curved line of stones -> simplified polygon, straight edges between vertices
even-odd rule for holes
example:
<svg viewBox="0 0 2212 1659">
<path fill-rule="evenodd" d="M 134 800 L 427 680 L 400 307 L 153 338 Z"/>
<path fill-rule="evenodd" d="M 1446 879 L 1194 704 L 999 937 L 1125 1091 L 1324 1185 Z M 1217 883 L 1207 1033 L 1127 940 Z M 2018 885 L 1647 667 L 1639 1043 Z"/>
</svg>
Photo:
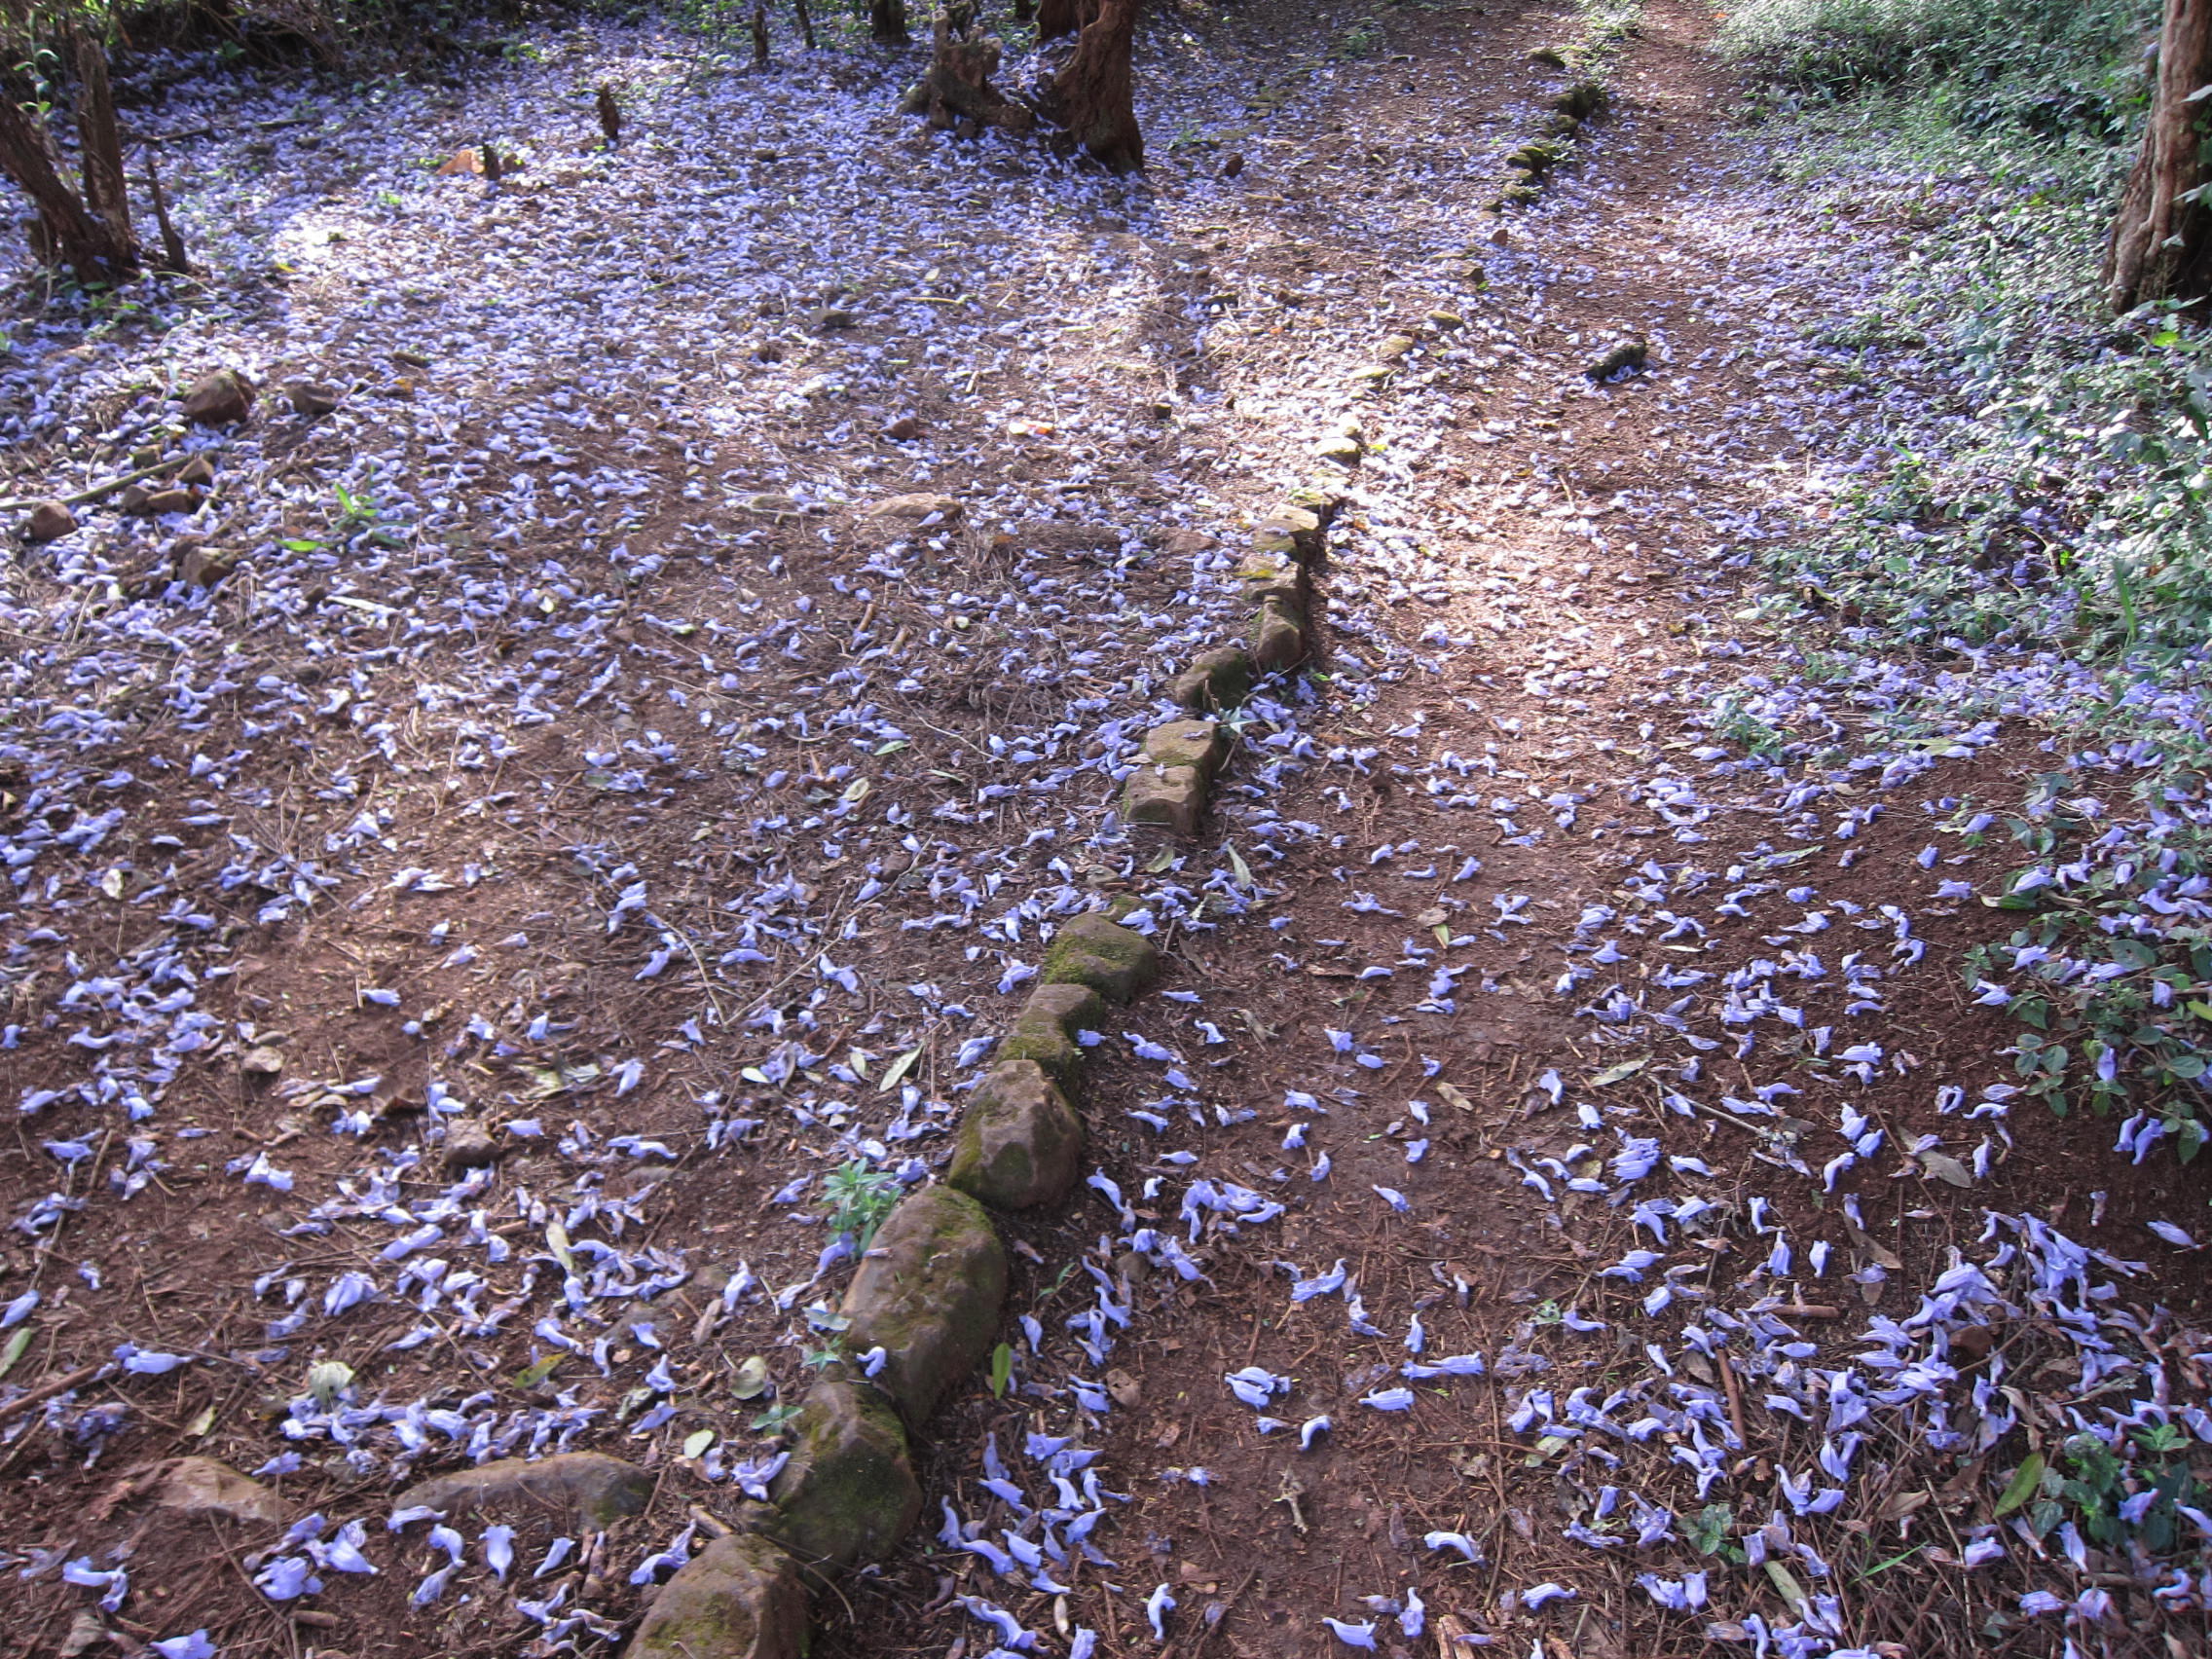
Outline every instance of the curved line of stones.
<svg viewBox="0 0 2212 1659">
<path fill-rule="evenodd" d="M 904 1196 L 880 1227 L 842 1301 L 847 1352 L 883 1355 L 868 1374 L 847 1360 L 828 1370 L 800 1401 L 791 1457 L 769 1488 L 769 1503 L 747 1503 L 722 1535 L 677 1571 L 655 1595 L 627 1651 L 633 1659 L 799 1659 L 807 1637 L 807 1578 L 885 1557 L 916 1523 L 923 1500 L 909 1447 L 946 1391 L 982 1363 L 998 1334 L 1008 1283 L 1007 1256 L 989 1214 L 1058 1203 L 1079 1181 L 1084 1149 L 1081 1031 L 1103 1025 L 1107 1004 L 1127 1005 L 1157 979 L 1160 959 L 1151 941 L 1120 922 L 1138 902 L 1125 898 L 1062 924 L 1048 945 L 1039 983 L 997 1047 L 994 1064 L 965 1109 L 944 1179 Z M 1188 717 L 1152 727 L 1120 799 L 1125 823 L 1185 837 L 1198 832 L 1211 783 L 1231 752 L 1230 717 L 1262 676 L 1289 674 L 1314 654 L 1315 572 L 1340 496 L 1320 485 L 1298 492 L 1257 523 L 1235 571 L 1249 618 L 1247 641 L 1200 652 L 1167 688 Z"/>
</svg>

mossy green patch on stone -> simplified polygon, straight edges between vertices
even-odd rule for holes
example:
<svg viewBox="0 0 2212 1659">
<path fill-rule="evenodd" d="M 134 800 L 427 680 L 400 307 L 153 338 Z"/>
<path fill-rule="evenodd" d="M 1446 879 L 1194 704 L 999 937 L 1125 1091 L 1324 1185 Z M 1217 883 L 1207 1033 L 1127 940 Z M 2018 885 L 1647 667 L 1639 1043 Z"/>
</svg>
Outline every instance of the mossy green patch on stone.
<svg viewBox="0 0 2212 1659">
<path fill-rule="evenodd" d="M 1196 714 L 1230 710 L 1240 706 L 1249 693 L 1254 670 L 1249 653 L 1241 647 L 1233 645 L 1213 648 L 1193 659 L 1192 667 L 1169 682 L 1168 694 L 1178 705 Z"/>
<path fill-rule="evenodd" d="M 997 1208 L 1017 1209 L 1054 1201 L 1071 1190 L 1079 1174 L 1084 1138 L 1081 1123 L 1054 1083 L 1036 1062 L 1017 1060 L 999 1063 L 974 1094 L 962 1118 L 946 1178 L 948 1184 Z"/>
<path fill-rule="evenodd" d="M 841 1310 L 849 1318 L 845 1346 L 856 1353 L 882 1346 L 887 1360 L 876 1382 L 894 1399 L 909 1426 L 925 1420 L 945 1392 L 980 1362 L 996 1334 L 1007 1284 L 1006 1255 L 987 1213 L 974 1198 L 944 1185 L 931 1185 L 903 1198 L 879 1229 L 845 1296 Z"/>
<path fill-rule="evenodd" d="M 1166 767 L 1191 766 L 1210 779 L 1228 751 L 1228 732 L 1219 721 L 1201 719 L 1173 721 L 1151 728 L 1143 739 L 1142 754 L 1147 761 Z"/>
<path fill-rule="evenodd" d="M 795 1422 L 796 1438 L 790 1459 L 769 1490 L 779 1515 L 772 1528 L 774 1538 L 804 1561 L 841 1567 L 883 1559 L 913 1525 L 923 1499 L 908 1457 L 905 1435 L 890 1400 L 865 1382 L 829 1378 L 808 1390 Z"/>
<path fill-rule="evenodd" d="M 1063 1090 L 1073 1090 L 1081 1081 L 1083 1051 L 1074 1035 L 1080 1030 L 1098 1028 L 1104 1017 L 1104 1005 L 1089 987 L 1079 984 L 1045 984 L 1034 991 L 1010 1031 L 1001 1040 L 994 1054 L 997 1061 L 1028 1060 L 1038 1063 Z"/>
<path fill-rule="evenodd" d="M 1046 951 L 1043 977 L 1049 983 L 1084 983 L 1109 1001 L 1124 1005 L 1148 987 L 1158 973 L 1158 954 L 1147 939 L 1095 913 L 1087 913 L 1061 925 Z"/>
<path fill-rule="evenodd" d="M 807 1603 L 796 1566 L 789 1555 L 762 1536 L 740 1532 L 714 1540 L 658 1590 L 625 1651 L 628 1659 L 800 1659 L 807 1647 Z"/>
</svg>

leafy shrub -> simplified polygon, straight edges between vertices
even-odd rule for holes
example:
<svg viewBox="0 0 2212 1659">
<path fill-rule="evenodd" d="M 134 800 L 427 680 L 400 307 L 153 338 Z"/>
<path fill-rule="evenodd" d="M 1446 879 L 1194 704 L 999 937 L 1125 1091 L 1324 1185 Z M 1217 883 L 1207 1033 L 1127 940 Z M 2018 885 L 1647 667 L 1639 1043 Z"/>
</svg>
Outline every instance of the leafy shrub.
<svg viewBox="0 0 2212 1659">
<path fill-rule="evenodd" d="M 1875 90 L 1906 88 L 1932 92 L 1964 126 L 2010 125 L 2050 135 L 2066 132 L 2117 134 L 2140 99 L 2139 53 L 2157 27 L 2157 0 L 1746 0 L 1728 18 L 1722 37 L 1724 51 L 1798 93 L 1829 98 L 1854 97 Z"/>
</svg>

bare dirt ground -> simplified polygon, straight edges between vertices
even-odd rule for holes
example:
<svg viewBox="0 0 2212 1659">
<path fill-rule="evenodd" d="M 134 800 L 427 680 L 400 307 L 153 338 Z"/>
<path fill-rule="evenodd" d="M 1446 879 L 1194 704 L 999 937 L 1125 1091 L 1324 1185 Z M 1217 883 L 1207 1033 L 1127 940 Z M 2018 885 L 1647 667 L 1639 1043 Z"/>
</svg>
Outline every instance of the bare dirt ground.
<svg viewBox="0 0 2212 1659">
<path fill-rule="evenodd" d="M 1090 1133 L 1102 1179 L 1065 1215 L 1014 1222 L 1014 1385 L 952 1401 L 921 1441 L 926 1525 L 898 1557 L 817 1597 L 823 1654 L 984 1653 L 1002 1608 L 1043 1652 L 1198 1653 L 1753 1651 L 2194 1651 L 2203 1603 L 1999 1500 L 2021 1458 L 2124 1408 L 2136 1428 L 2201 1419 L 2201 1286 L 2142 1226 L 2202 1202 L 2201 1178 L 2110 1156 L 2113 1126 L 2009 1102 L 2009 1030 L 1957 972 L 2009 860 L 1972 819 L 2049 762 L 2037 728 L 1896 734 L 1747 612 L 1746 549 L 1786 531 L 1869 410 L 1925 396 L 1810 340 L 1856 297 L 1829 245 L 1772 198 L 1697 8 L 1655 3 L 1618 56 L 1610 107 L 1536 211 L 1493 215 L 1500 166 L 1567 80 L 1529 55 L 1575 26 L 1548 7 L 1161 13 L 1144 74 L 1155 167 L 1139 184 L 1052 171 L 1024 149 L 926 136 L 889 115 L 902 67 L 825 53 L 755 78 L 658 35 L 573 35 L 463 90 L 391 89 L 393 140 L 329 156 L 350 104 L 274 82 L 240 109 L 317 117 L 257 143 L 282 186 L 218 146 L 198 176 L 230 276 L 145 317 L 52 315 L 20 331 L 27 416 L 11 495 L 69 488 L 174 438 L 163 384 L 233 358 L 273 384 L 256 425 L 214 441 L 215 492 L 182 523 L 111 516 L 10 571 L 5 825 L 14 871 L 0 1090 L 17 1100 L 0 1420 L 15 1652 L 60 1652 L 89 1606 L 121 1648 L 203 1629 L 225 1653 L 544 1652 L 614 1639 L 699 1523 L 735 1505 L 842 1278 L 822 1194 L 842 1164 L 921 1180 L 1051 923 L 1109 894 L 1138 896 L 1171 961 L 1165 984 L 1094 1051 Z M 1235 537 L 1350 419 L 1366 447 L 1334 534 L 1318 670 L 1256 702 L 1202 846 L 1131 841 L 1111 819 L 1114 777 L 1190 650 L 1229 635 Z M 563 1560 L 553 1525 L 457 1555 L 384 1523 L 405 1480 L 497 1455 L 608 1449 L 656 1471 L 649 1510 Z M 308 1530 L 150 1516 L 118 1479 L 188 1451 L 264 1474 Z M 1812 686 L 1788 719 L 1835 734 L 1832 766 L 1774 765 L 1725 718 L 1784 683 Z M 583 154 L 547 109 L 612 74 L 639 114 L 625 150 Z M 417 167 L 490 131 L 525 163 L 511 187 Z M 275 383 L 301 372 L 349 388 L 329 423 L 280 415 Z M 1630 333 L 1650 342 L 1646 371 L 1594 383 L 1584 365 Z M 196 545 L 242 556 L 212 590 L 171 579 Z M 935 523 L 869 513 L 915 492 L 959 503 Z M 324 1560 L 349 1522 L 372 1574 Z M 1868 261 L 1904 227 L 1860 226 Z"/>
</svg>

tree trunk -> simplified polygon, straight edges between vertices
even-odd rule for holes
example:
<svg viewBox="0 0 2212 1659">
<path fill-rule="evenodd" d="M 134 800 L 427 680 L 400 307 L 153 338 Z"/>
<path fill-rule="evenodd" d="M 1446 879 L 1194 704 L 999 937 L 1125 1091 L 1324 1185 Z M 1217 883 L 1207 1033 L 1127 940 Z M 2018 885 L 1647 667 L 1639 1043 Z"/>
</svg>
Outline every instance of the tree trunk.
<svg viewBox="0 0 2212 1659">
<path fill-rule="evenodd" d="M 794 7 L 804 48 L 809 52 L 816 51 L 816 39 L 808 0 L 794 0 Z"/>
<path fill-rule="evenodd" d="M 765 0 L 755 0 L 751 19 L 751 29 L 754 46 L 754 56 L 756 67 L 766 65 L 769 59 L 769 38 L 765 13 Z"/>
<path fill-rule="evenodd" d="M 909 37 L 904 0 L 870 0 L 869 16 L 871 40 L 885 44 L 905 44 Z"/>
<path fill-rule="evenodd" d="M 0 171 L 29 197 L 39 215 L 33 248 L 44 259 L 66 266 L 83 281 L 117 281 L 135 274 L 138 264 L 135 246 L 107 220 L 91 210 L 64 179 L 41 125 L 5 90 L 0 88 Z"/>
<path fill-rule="evenodd" d="M 1037 39 L 1041 43 L 1064 36 L 1077 34 L 1097 17 L 1099 0 L 1039 0 L 1036 13 Z M 1020 13 L 1021 0 L 1016 0 L 1016 16 Z"/>
<path fill-rule="evenodd" d="M 104 222 L 120 246 L 133 243 L 122 147 L 110 91 L 104 48 L 93 38 L 79 32 L 72 41 L 77 83 L 74 98 L 74 116 L 80 141 L 80 166 L 84 200 L 90 211 Z"/>
<path fill-rule="evenodd" d="M 2212 181 L 2205 155 L 2207 130 L 2212 129 L 2212 99 L 2192 97 L 2212 83 L 2212 0 L 2167 0 L 2157 55 L 2154 100 L 2138 158 L 2122 196 L 2103 265 L 2108 302 L 2119 313 L 2155 300 L 2200 300 L 2212 294 L 2212 205 L 2193 195 Z"/>
<path fill-rule="evenodd" d="M 1114 172 L 1141 170 L 1144 141 L 1134 115 L 1131 59 L 1134 30 L 1143 0 L 1101 0 L 1095 18 L 1082 28 L 1075 51 L 1051 84 L 1048 113 L 1094 159 Z"/>
<path fill-rule="evenodd" d="M 1030 131 L 1034 118 L 1025 106 L 1008 99 L 990 82 L 1001 63 L 1002 48 L 997 38 L 973 32 L 973 5 L 951 0 L 936 17 L 933 60 L 922 87 L 927 101 L 924 107 L 933 127 L 949 130 L 964 117 L 979 126 L 996 125 L 1017 134 Z"/>
</svg>

